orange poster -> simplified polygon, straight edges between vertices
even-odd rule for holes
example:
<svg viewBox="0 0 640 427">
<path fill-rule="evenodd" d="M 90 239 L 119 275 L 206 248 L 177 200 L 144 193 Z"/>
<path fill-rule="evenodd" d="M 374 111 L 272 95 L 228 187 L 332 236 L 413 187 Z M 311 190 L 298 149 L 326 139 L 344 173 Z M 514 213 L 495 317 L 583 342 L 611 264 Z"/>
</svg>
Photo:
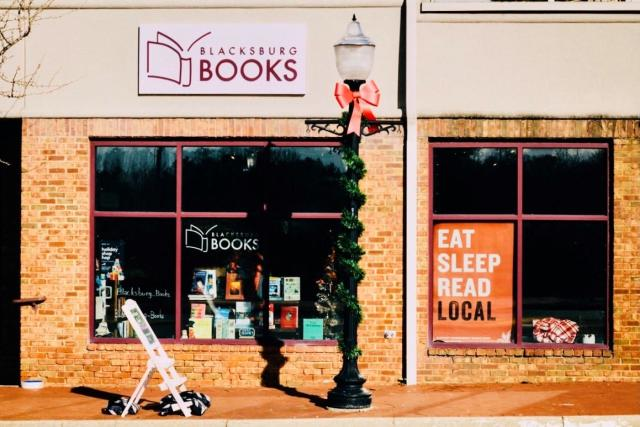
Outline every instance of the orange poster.
<svg viewBox="0 0 640 427">
<path fill-rule="evenodd" d="M 512 342 L 511 332 L 513 325 L 513 261 L 514 227 L 512 223 L 441 223 L 434 226 L 433 240 L 433 342 L 459 342 L 506 343 Z"/>
</svg>

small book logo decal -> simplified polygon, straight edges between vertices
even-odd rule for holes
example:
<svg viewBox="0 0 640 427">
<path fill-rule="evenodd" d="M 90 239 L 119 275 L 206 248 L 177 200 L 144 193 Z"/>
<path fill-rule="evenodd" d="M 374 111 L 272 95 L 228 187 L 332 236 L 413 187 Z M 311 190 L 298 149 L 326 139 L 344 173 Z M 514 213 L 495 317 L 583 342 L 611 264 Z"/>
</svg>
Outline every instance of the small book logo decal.
<svg viewBox="0 0 640 427">
<path fill-rule="evenodd" d="M 184 87 L 191 87 L 192 79 L 192 58 L 188 56 L 191 48 L 199 41 L 210 35 L 210 31 L 196 38 L 186 50 L 175 40 L 162 32 L 157 31 L 155 41 L 147 41 L 147 77 L 165 80 L 173 82 Z"/>
<path fill-rule="evenodd" d="M 209 249 L 209 239 L 207 236 L 211 231 L 217 227 L 217 225 L 215 225 L 204 232 L 198 227 L 194 225 L 190 225 L 189 229 L 185 229 L 185 247 L 193 249 L 206 253 Z"/>
</svg>

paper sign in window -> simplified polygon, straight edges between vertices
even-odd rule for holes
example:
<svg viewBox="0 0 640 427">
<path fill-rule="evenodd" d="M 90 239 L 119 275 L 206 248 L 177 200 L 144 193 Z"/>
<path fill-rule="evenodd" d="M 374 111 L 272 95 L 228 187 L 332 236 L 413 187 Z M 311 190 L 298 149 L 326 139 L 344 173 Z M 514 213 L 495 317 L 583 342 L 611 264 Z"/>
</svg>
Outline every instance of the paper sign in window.
<svg viewBox="0 0 640 427">
<path fill-rule="evenodd" d="M 437 342 L 464 342 L 507 343 L 512 342 L 511 332 L 513 327 L 513 265 L 514 227 L 512 223 L 441 223 L 434 226 L 433 233 L 433 328 L 432 341 Z"/>
</svg>

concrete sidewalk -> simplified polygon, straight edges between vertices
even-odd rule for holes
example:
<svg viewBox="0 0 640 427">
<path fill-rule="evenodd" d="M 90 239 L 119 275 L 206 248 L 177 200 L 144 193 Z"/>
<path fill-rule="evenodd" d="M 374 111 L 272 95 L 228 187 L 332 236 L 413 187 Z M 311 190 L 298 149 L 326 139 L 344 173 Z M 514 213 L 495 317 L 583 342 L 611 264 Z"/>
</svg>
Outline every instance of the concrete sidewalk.
<svg viewBox="0 0 640 427">
<path fill-rule="evenodd" d="M 47 387 L 41 390 L 26 390 L 14 387 L 0 387 L 0 426 L 29 425 L 36 426 L 112 425 L 135 421 L 176 426 L 180 424 L 235 427 L 280 426 L 382 427 L 445 426 L 587 426 L 591 427 L 640 426 L 640 383 L 571 383 L 567 384 L 542 384 L 426 386 L 396 386 L 370 387 L 373 394 L 373 408 L 363 412 L 333 412 L 324 408 L 326 394 L 329 388 L 303 388 L 197 389 L 208 394 L 213 400 L 212 407 L 201 417 L 194 416 L 188 419 L 181 416 L 160 417 L 153 407 L 165 393 L 152 386 L 143 396 L 142 409 L 138 414 L 124 418 L 102 415 L 101 411 L 110 397 L 128 396 L 134 389 L 96 388 L 83 387 L 71 388 Z"/>
</svg>

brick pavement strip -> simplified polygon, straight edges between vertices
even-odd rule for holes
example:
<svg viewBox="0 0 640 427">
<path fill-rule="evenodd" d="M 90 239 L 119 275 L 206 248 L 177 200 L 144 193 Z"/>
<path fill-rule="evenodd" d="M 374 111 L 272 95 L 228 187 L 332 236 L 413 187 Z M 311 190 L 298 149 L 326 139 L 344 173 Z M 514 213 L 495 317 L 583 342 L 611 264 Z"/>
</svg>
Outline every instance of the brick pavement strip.
<svg viewBox="0 0 640 427">
<path fill-rule="evenodd" d="M 124 422 L 161 424 L 168 423 L 173 427 L 183 424 L 232 427 L 289 426 L 373 427 L 464 426 L 508 426 L 536 427 L 540 426 L 603 427 L 640 427 L 640 383 L 590 383 L 586 384 L 551 384 L 415 386 L 374 387 L 374 406 L 368 411 L 353 413 L 327 411 L 324 406 L 327 387 L 295 389 L 291 388 L 197 389 L 210 395 L 214 405 L 201 417 L 196 416 L 186 419 L 177 415 L 161 418 L 151 406 L 167 393 L 152 388 L 143 397 L 143 410 L 124 419 L 100 414 L 108 399 L 128 395 L 133 391 L 129 387 L 96 389 L 87 387 L 69 388 L 46 387 L 41 390 L 26 390 L 15 387 L 0 387 L 0 426 L 107 426 L 120 425 Z"/>
<path fill-rule="evenodd" d="M 640 415 L 628 415 L 626 416 L 574 416 L 534 417 L 530 416 L 518 417 L 411 417 L 403 418 L 387 417 L 323 419 L 267 419 L 245 420 L 222 420 L 200 419 L 135 420 L 135 418 L 102 420 L 54 420 L 0 421 L 0 427 L 117 427 L 129 423 L 144 425 L 151 424 L 155 426 L 224 427 L 270 427 L 275 425 L 285 427 L 301 426 L 336 427 L 635 427 L 640 426 Z"/>
</svg>

